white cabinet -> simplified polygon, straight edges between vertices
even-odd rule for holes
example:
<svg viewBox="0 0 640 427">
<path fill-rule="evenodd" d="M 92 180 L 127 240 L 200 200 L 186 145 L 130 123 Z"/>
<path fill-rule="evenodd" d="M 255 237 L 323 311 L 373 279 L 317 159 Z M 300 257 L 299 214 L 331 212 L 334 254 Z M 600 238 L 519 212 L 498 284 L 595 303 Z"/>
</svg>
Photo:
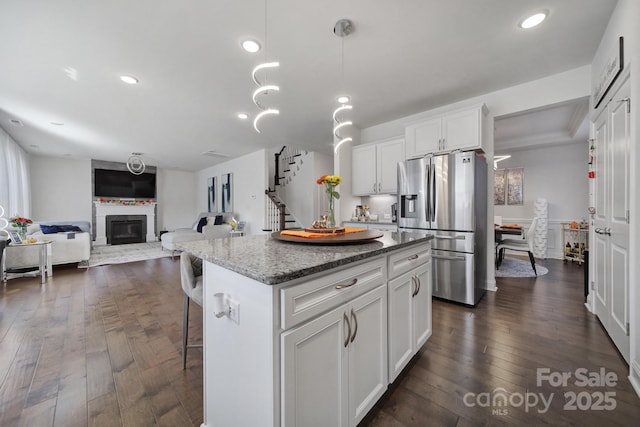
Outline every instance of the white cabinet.
<svg viewBox="0 0 640 427">
<path fill-rule="evenodd" d="M 395 139 L 393 140 L 371 144 L 357 146 L 352 149 L 352 194 L 358 196 L 376 194 L 395 194 L 397 191 L 397 163 L 404 160 L 404 139 Z"/>
<path fill-rule="evenodd" d="M 431 322 L 431 263 L 427 263 L 416 269 L 390 281 L 388 286 L 389 302 L 389 382 L 393 382 L 414 355 L 424 344 L 431 335 L 432 331 Z"/>
<path fill-rule="evenodd" d="M 282 391 L 283 425 L 292 426 L 355 426 L 373 406 L 386 389 L 388 384 L 387 365 L 387 287 L 383 285 L 302 325 L 282 334 Z"/>
<path fill-rule="evenodd" d="M 465 150 L 482 149 L 483 124 L 486 113 L 486 106 L 482 104 L 471 108 L 454 112 L 428 119 L 422 122 L 407 126 L 405 130 L 405 144 L 406 158 L 412 158 L 421 157 L 428 154 L 458 150 Z"/>
<path fill-rule="evenodd" d="M 388 282 L 388 302 L 389 382 L 393 382 L 410 360 L 425 343 L 432 333 L 432 282 L 430 250 L 422 248 L 408 251 L 389 257 L 389 276 L 394 278 Z"/>
</svg>

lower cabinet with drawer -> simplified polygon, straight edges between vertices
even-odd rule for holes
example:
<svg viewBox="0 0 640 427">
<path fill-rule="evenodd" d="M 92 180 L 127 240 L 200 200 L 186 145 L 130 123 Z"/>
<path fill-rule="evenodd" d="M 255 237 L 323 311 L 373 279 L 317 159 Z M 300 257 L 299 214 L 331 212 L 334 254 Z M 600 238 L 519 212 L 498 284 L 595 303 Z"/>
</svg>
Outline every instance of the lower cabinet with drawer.
<svg viewBox="0 0 640 427">
<path fill-rule="evenodd" d="M 367 413 L 387 389 L 387 293 L 386 284 L 381 286 L 315 319 L 284 333 L 281 338 L 282 372 L 283 425 L 290 426 L 355 426 Z"/>
</svg>

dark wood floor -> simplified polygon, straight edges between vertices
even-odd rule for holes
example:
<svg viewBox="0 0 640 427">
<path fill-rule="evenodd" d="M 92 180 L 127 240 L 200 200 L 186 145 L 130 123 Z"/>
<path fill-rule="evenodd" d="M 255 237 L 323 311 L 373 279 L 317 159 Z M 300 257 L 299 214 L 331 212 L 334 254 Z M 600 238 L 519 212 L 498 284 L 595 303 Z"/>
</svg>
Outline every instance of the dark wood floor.
<svg viewBox="0 0 640 427">
<path fill-rule="evenodd" d="M 166 258 L 141 262 L 79 270 L 74 267 L 56 267 L 54 276 L 42 288 L 36 278 L 14 279 L 4 286 L 0 295 L 0 426 L 199 426 L 202 421 L 202 355 L 199 349 L 190 349 L 187 370 L 182 371 L 180 353 L 182 302 L 177 259 Z M 498 279 L 499 292 L 487 294 L 476 309 L 434 300 L 433 315 L 433 336 L 361 425 L 368 426 L 577 425 L 635 425 L 640 419 L 640 401 L 627 380 L 628 368 L 607 337 L 597 319 L 584 309 L 582 294 L 582 268 L 549 260 L 542 262 L 551 272 L 536 279 Z M 618 376 L 616 387 L 576 387 L 571 379 L 566 387 L 536 386 L 536 369 L 548 368 L 553 372 L 574 372 L 578 367 L 597 372 L 602 367 Z M 565 393 L 583 393 L 582 403 L 603 391 L 614 392 L 615 411 L 564 410 Z M 501 407 L 471 407 L 464 404 L 465 394 L 469 403 L 482 393 L 491 393 L 501 387 L 514 404 Z M 542 413 L 544 404 L 525 410 L 516 398 L 534 392 L 548 399 L 553 394 L 549 411 Z M 201 308 L 192 305 L 190 334 L 196 341 L 201 335 Z M 497 408 L 502 410 L 502 416 L 491 412 Z"/>
</svg>

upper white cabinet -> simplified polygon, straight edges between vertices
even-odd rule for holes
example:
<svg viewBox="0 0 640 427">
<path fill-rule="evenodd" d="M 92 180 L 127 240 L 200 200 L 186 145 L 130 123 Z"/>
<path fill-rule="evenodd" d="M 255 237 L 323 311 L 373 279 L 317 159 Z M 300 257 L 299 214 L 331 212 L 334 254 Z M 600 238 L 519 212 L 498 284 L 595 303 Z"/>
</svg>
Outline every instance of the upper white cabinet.
<svg viewBox="0 0 640 427">
<path fill-rule="evenodd" d="M 428 154 L 458 150 L 465 150 L 482 149 L 483 124 L 487 110 L 485 105 L 481 104 L 472 108 L 457 111 L 427 119 L 422 122 L 407 126 L 405 130 L 406 152 L 406 158 L 412 158 L 421 157 Z"/>
<path fill-rule="evenodd" d="M 405 159 L 404 152 L 404 139 L 395 139 L 388 141 L 357 146 L 352 149 L 352 195 L 359 196 L 377 194 L 395 194 L 397 191 L 397 163 Z"/>
</svg>

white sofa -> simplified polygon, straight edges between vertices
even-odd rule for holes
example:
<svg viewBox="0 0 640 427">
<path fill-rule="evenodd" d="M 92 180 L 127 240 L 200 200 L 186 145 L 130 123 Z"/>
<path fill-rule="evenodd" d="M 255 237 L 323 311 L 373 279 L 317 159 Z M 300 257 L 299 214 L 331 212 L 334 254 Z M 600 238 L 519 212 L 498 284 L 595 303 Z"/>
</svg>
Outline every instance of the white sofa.
<svg viewBox="0 0 640 427">
<path fill-rule="evenodd" d="M 75 263 L 88 260 L 90 256 L 91 244 L 90 223 L 87 221 L 56 221 L 54 222 L 43 222 L 35 223 L 29 226 L 27 232 L 27 238 L 35 238 L 40 241 L 45 240 L 52 240 L 51 249 L 49 256 L 52 265 Z M 25 268 L 38 267 L 39 263 L 39 247 L 25 247 L 18 250 L 12 250 L 10 247 L 5 250 L 4 266 L 6 270 Z M 75 225 L 83 231 L 77 232 L 60 232 L 52 234 L 44 234 L 40 226 L 41 224 L 46 225 Z"/>
<path fill-rule="evenodd" d="M 162 234 L 161 239 L 163 250 L 178 251 L 177 244 L 191 241 L 216 238 L 225 237 L 229 237 L 232 228 L 228 223 L 233 217 L 237 218 L 236 214 L 230 213 L 216 213 L 204 212 L 199 214 L 194 224 L 191 228 L 180 228 L 173 231 Z M 202 232 L 198 232 L 196 228 L 201 218 L 208 218 L 207 225 L 202 226 Z M 215 217 L 222 214 L 222 224 L 216 225 L 214 223 Z"/>
</svg>

